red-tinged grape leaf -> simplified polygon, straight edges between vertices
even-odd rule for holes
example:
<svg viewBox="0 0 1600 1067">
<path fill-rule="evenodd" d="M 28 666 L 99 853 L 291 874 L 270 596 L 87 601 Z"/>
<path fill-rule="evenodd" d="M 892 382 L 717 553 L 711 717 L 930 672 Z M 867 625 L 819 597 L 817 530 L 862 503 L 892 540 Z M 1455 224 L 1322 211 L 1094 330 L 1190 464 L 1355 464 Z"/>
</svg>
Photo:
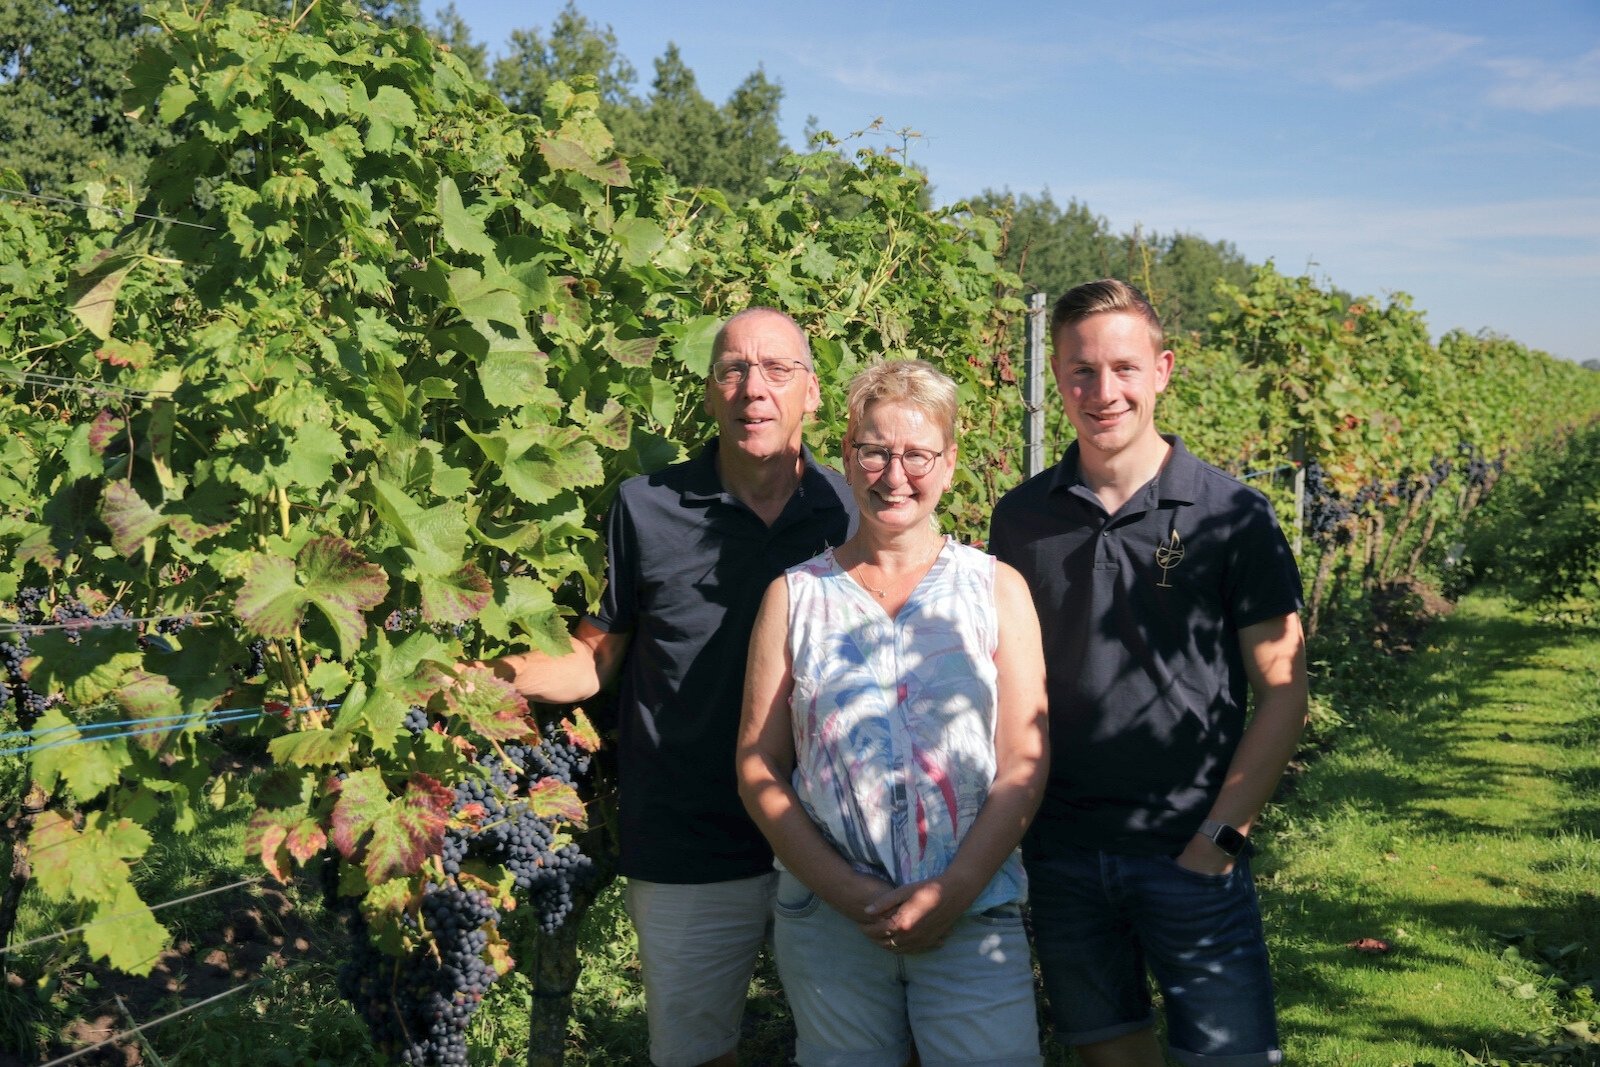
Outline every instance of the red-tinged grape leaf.
<svg viewBox="0 0 1600 1067">
<path fill-rule="evenodd" d="M 636 367 L 649 367 L 653 361 L 660 342 L 660 338 L 640 337 L 623 339 L 615 336 L 614 332 L 608 329 L 604 342 L 605 352 L 622 365 Z"/>
<path fill-rule="evenodd" d="M 255 633 L 268 638 L 288 638 L 294 636 L 308 594 L 295 583 L 295 566 L 293 561 L 277 556 L 259 553 L 251 563 L 234 607 L 235 613 Z"/>
<path fill-rule="evenodd" d="M 300 818 L 300 813 L 293 811 L 260 809 L 254 813 L 247 828 L 245 840 L 246 855 L 259 854 L 264 867 L 269 875 L 281 882 L 288 882 L 289 875 L 283 862 L 286 852 L 284 845 L 291 825 Z"/>
<path fill-rule="evenodd" d="M 149 974 L 168 945 L 169 935 L 131 885 L 122 886 L 112 899 L 97 903 L 87 920 L 90 924 L 83 932 L 85 944 L 91 953 L 103 959 L 113 968 L 124 973 L 142 976 Z"/>
<path fill-rule="evenodd" d="M 366 560 L 352 544 L 338 537 L 324 536 L 312 540 L 303 547 L 297 558 L 296 573 L 304 587 L 306 599 L 323 613 L 333 628 L 340 644 L 342 656 L 349 657 L 357 650 L 366 631 L 364 613 L 382 602 L 388 592 L 388 579 L 382 567 Z"/>
<path fill-rule="evenodd" d="M 394 876 L 415 874 L 430 857 L 440 855 L 454 800 L 454 790 L 426 774 L 414 773 L 403 796 L 391 804 L 388 816 L 374 823 L 365 867 L 369 880 L 378 881 Z"/>
<path fill-rule="evenodd" d="M 539 150 L 553 171 L 572 170 L 603 184 L 616 187 L 627 186 L 632 181 L 626 165 L 619 157 L 601 165 L 591 154 L 575 141 L 563 138 L 547 138 L 539 142 Z"/>
<path fill-rule="evenodd" d="M 527 737 L 537 740 L 537 728 L 530 717 L 527 702 L 510 683 L 496 677 L 488 668 L 468 667 L 463 670 L 454 685 L 444 690 L 443 695 L 448 714 L 461 718 L 478 735 L 491 741 L 509 741 Z"/>
<path fill-rule="evenodd" d="M 127 818 L 103 827 L 103 812 L 87 816 L 82 833 L 59 813 L 47 810 L 38 816 L 30 836 L 29 858 L 35 883 L 49 898 L 62 902 L 92 902 L 109 900 L 130 883 L 131 872 L 126 860 L 142 856 L 151 844 L 150 834 Z"/>
<path fill-rule="evenodd" d="M 64 783 L 73 800 L 81 804 L 94 798 L 120 781 L 122 771 L 133 762 L 126 740 L 120 737 L 103 741 L 82 741 L 80 733 L 57 707 L 46 711 L 35 725 L 36 734 L 34 743 L 41 746 L 32 755 L 32 770 L 34 778 L 45 791 L 54 792 L 59 784 Z"/>
<path fill-rule="evenodd" d="M 569 742 L 582 751 L 591 754 L 598 751 L 602 744 L 600 736 L 590 720 L 581 708 L 574 708 L 572 717 L 561 721 L 561 725 Z"/>
<path fill-rule="evenodd" d="M 465 829 L 476 829 L 487 814 L 487 810 L 480 802 L 469 802 L 454 813 L 453 818 L 456 824 Z"/>
<path fill-rule="evenodd" d="M 489 928 L 487 942 L 483 954 L 484 961 L 500 976 L 508 974 L 515 966 L 515 960 L 511 953 L 510 944 L 501 936 L 497 924 Z"/>
<path fill-rule="evenodd" d="M 269 752 L 277 762 L 303 766 L 325 766 L 337 764 L 346 760 L 354 746 L 354 732 L 348 729 L 330 729 L 316 728 L 288 733 L 272 739 L 268 744 Z"/>
<path fill-rule="evenodd" d="M 353 856 L 362 837 L 387 806 L 390 795 L 380 773 L 373 767 L 350 773 L 338 786 L 338 796 L 332 816 L 330 839 L 346 859 Z"/>
<path fill-rule="evenodd" d="M 130 673 L 114 695 L 114 700 L 130 719 L 146 720 L 151 719 L 161 720 L 150 725 L 146 733 L 133 732 L 131 740 L 147 751 L 157 751 L 179 732 L 190 732 L 206 728 L 203 720 L 176 721 L 171 717 L 183 714 L 180 692 L 163 677 L 149 673 L 141 668 Z M 135 725 L 129 729 L 137 732 L 142 727 Z"/>
<path fill-rule="evenodd" d="M 102 409 L 91 423 L 88 440 L 90 447 L 95 454 L 103 456 L 107 448 L 126 429 L 126 421 L 108 410 Z"/>
<path fill-rule="evenodd" d="M 493 591 L 490 581 L 474 563 L 468 563 L 446 577 L 419 576 L 422 618 L 431 623 L 454 623 L 466 621 L 476 616 L 491 600 Z"/>
<path fill-rule="evenodd" d="M 581 829 L 586 827 L 586 812 L 582 801 L 573 785 L 548 777 L 539 780 L 528 792 L 528 803 L 536 815 L 550 822 L 567 824 Z"/>
<path fill-rule="evenodd" d="M 327 836 L 316 820 L 307 818 L 289 830 L 285 844 L 290 854 L 301 864 L 307 863 L 323 849 L 327 843 Z"/>
<path fill-rule="evenodd" d="M 154 358 L 154 350 L 147 342 L 141 341 L 126 342 L 113 338 L 95 352 L 96 358 L 117 367 L 130 367 L 141 369 L 148 365 Z"/>
<path fill-rule="evenodd" d="M 128 557 L 139 551 L 150 536 L 164 525 L 167 520 L 146 503 L 127 482 L 116 481 L 107 485 L 102 501 L 101 518 L 111 532 L 112 547 L 121 556 Z"/>
</svg>

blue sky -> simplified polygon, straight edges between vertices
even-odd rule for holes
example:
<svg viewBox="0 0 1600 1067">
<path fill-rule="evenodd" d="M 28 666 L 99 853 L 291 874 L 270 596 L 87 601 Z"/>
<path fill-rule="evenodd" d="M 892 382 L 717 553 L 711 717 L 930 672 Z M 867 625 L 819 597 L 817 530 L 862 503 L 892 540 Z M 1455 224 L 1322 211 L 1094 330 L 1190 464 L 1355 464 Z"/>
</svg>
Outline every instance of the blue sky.
<svg viewBox="0 0 1600 1067">
<path fill-rule="evenodd" d="M 808 116 L 838 135 L 883 119 L 882 143 L 899 145 L 899 129 L 915 130 L 909 157 L 927 169 L 941 203 L 993 188 L 1080 200 L 1117 230 L 1184 231 L 1233 242 L 1247 257 L 1363 295 L 1411 294 L 1435 336 L 1451 328 L 1487 329 L 1571 360 L 1600 359 L 1600 4 L 1593 0 L 1498 2 L 1199 3 L 923 2 L 579 0 L 579 10 L 596 24 L 610 25 L 647 91 L 654 58 L 675 41 L 707 96 L 720 103 L 757 66 L 784 88 L 782 126 L 797 147 Z M 457 0 L 457 9 L 494 53 L 515 27 L 548 27 L 562 5 Z"/>
</svg>

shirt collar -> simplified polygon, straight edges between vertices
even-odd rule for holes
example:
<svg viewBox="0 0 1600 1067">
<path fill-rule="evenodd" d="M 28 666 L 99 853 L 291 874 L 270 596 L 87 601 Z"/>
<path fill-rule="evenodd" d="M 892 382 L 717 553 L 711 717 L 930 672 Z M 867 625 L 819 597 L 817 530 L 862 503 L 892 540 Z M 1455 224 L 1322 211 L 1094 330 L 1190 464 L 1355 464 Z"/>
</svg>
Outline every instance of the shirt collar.
<svg viewBox="0 0 1600 1067">
<path fill-rule="evenodd" d="M 1154 509 L 1166 504 L 1193 504 L 1199 496 L 1199 480 L 1203 465 L 1186 447 L 1178 434 L 1161 434 L 1171 447 L 1171 452 L 1158 475 L 1134 496 L 1148 509 Z M 1050 484 L 1051 493 L 1070 490 L 1079 485 L 1088 490 L 1081 476 L 1079 444 L 1075 439 L 1054 469 Z"/>
<path fill-rule="evenodd" d="M 727 503 L 737 503 L 736 498 L 724 488 L 717 470 L 716 459 L 720 445 L 720 437 L 712 437 L 700 452 L 688 461 L 686 468 L 687 475 L 681 497 L 685 502 L 720 500 Z M 823 469 L 817 462 L 807 446 L 802 444 L 802 477 L 789 506 L 793 507 L 797 499 L 812 511 L 843 507 L 842 503 L 828 482 Z"/>
</svg>

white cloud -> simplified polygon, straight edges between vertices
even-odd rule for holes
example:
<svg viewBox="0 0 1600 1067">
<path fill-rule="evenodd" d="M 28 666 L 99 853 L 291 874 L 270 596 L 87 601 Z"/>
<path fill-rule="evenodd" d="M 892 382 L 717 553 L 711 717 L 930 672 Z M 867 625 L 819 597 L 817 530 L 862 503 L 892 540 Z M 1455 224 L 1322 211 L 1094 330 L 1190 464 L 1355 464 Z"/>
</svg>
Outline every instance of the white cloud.
<svg viewBox="0 0 1600 1067">
<path fill-rule="evenodd" d="M 1535 112 L 1546 112 L 1567 108 L 1600 108 L 1600 47 L 1563 64 L 1523 58 L 1490 59 L 1485 64 L 1499 79 L 1491 88 L 1487 97 L 1491 103 L 1508 109 Z"/>
</svg>

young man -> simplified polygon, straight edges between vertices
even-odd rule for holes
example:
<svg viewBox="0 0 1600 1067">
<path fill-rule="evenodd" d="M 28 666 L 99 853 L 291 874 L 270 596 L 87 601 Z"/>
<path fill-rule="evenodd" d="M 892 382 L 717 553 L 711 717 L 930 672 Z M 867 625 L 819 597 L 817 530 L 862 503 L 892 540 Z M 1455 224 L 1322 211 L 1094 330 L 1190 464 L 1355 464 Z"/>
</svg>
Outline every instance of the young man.
<svg viewBox="0 0 1600 1067">
<path fill-rule="evenodd" d="M 1040 616 L 1048 671 L 1052 766 L 1044 802 L 1024 844 L 1037 949 L 1058 1029 L 1088 1067 L 1161 1067 L 1146 970 L 1162 989 L 1171 1053 L 1182 1064 L 1240 1066 L 1281 1063 L 1267 957 L 1248 859 L 1248 833 L 1296 748 L 1308 710 L 1297 564 L 1264 496 L 1188 453 L 1180 439 L 1157 432 L 1153 412 L 1174 368 L 1157 316 L 1137 288 L 1108 279 L 1076 287 L 1059 299 L 1052 314 L 1053 371 L 1077 440 L 1058 464 L 1005 495 L 994 511 L 990 548 L 1027 578 Z"/>
<path fill-rule="evenodd" d="M 607 522 L 608 582 L 598 611 L 579 622 L 569 655 L 554 658 L 532 653 L 496 661 L 495 669 L 531 698 L 551 702 L 582 701 L 619 676 L 620 872 L 628 878 L 627 903 L 639 936 L 653 1063 L 660 1067 L 734 1064 L 743 1007 L 758 951 L 766 935 L 776 877 L 770 849 L 742 807 L 733 773 L 749 637 L 764 590 L 783 570 L 845 540 L 856 524 L 853 498 L 841 475 L 818 466 L 801 443 L 804 419 L 819 406 L 819 393 L 806 336 L 791 318 L 770 308 L 751 308 L 730 318 L 715 338 L 705 404 L 720 432 L 695 458 L 623 483 Z"/>
</svg>

